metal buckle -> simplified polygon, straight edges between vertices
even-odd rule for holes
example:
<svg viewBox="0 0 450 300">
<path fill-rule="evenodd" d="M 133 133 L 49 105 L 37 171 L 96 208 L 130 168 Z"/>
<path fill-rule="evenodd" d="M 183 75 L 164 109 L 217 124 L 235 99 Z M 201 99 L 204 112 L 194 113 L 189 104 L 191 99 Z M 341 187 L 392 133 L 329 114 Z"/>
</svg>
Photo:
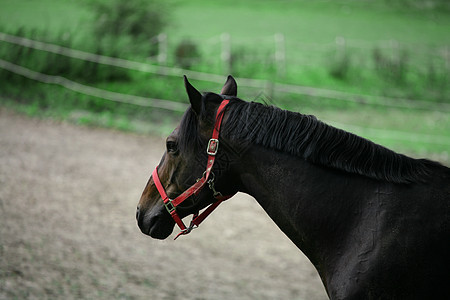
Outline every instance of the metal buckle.
<svg viewBox="0 0 450 300">
<path fill-rule="evenodd" d="M 185 235 L 189 234 L 192 230 L 198 228 L 198 226 L 194 224 L 193 224 L 192 220 L 191 223 L 189 227 L 180 231 L 175 237 L 174 240 L 178 239 L 178 237 L 182 236 L 180 235 Z"/>
<path fill-rule="evenodd" d="M 211 138 L 208 143 L 207 150 L 207 154 L 210 155 L 215 156 L 217 154 L 219 143 L 219 141 L 220 140 Z"/>
<path fill-rule="evenodd" d="M 221 197 L 223 196 L 221 192 L 220 192 L 215 189 L 214 178 L 214 177 L 211 179 L 207 181 L 209 182 L 207 182 L 209 186 L 209 187 L 213 193 L 213 197 L 218 198 L 216 197 Z"/>
<path fill-rule="evenodd" d="M 170 214 L 174 211 L 175 211 L 176 208 L 172 203 L 173 200 L 172 199 L 168 199 L 168 202 L 164 203 L 165 207 L 169 213 Z"/>
</svg>

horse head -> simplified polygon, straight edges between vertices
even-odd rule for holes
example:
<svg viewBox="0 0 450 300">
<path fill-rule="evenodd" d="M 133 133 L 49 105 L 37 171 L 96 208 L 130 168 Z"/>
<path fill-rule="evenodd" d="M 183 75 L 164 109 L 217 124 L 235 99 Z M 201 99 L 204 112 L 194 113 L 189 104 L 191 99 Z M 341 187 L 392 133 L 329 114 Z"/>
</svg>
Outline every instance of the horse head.
<svg viewBox="0 0 450 300">
<path fill-rule="evenodd" d="M 185 113 L 181 122 L 171 134 L 166 138 L 166 149 L 159 164 L 148 181 L 138 204 L 136 216 L 139 227 L 143 233 L 154 238 L 165 239 L 172 233 L 175 223 L 181 227 L 177 219 L 181 219 L 191 214 L 195 214 L 221 197 L 217 195 L 234 195 L 237 191 L 237 186 L 232 184 L 234 180 L 229 161 L 226 144 L 220 141 L 220 151 L 211 155 L 210 151 L 213 146 L 217 152 L 218 143 L 211 146 L 213 130 L 217 124 L 216 119 L 220 113 L 216 113 L 224 100 L 234 98 L 237 93 L 237 86 L 235 80 L 229 76 L 220 94 L 208 93 L 202 94 L 191 85 L 185 76 L 184 79 L 185 87 L 191 105 Z M 189 190 L 193 191 L 182 203 L 172 204 L 173 199 L 177 200 Z M 208 172 L 207 166 L 211 161 L 213 157 L 213 161 Z M 223 110 L 220 117 L 225 119 Z M 208 188 L 203 188 L 204 184 Z"/>
</svg>

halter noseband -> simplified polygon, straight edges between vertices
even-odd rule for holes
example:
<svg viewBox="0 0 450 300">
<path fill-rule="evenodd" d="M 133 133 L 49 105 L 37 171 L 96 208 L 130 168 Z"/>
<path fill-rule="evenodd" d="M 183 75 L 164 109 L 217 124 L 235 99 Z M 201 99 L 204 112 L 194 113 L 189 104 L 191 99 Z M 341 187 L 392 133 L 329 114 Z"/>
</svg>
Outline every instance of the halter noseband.
<svg viewBox="0 0 450 300">
<path fill-rule="evenodd" d="M 202 177 L 194 184 L 174 199 L 169 198 L 158 176 L 158 166 L 153 170 L 152 177 L 154 182 L 167 210 L 181 231 L 175 238 L 175 239 L 182 235 L 186 235 L 199 226 L 202 221 L 222 202 L 232 197 L 233 195 L 224 196 L 215 190 L 214 181 L 215 177 L 211 170 L 214 164 L 219 145 L 219 134 L 225 108 L 230 100 L 223 100 L 220 105 L 217 111 L 212 136 L 208 143 L 206 151 L 208 155 L 208 159 L 205 172 L 204 172 Z M 200 215 L 198 211 L 192 215 L 193 217 L 189 227 L 186 227 L 176 211 L 177 206 L 193 195 L 197 195 L 204 187 L 207 182 L 209 187 L 213 192 L 213 196 L 217 200 L 204 210 Z M 211 178 L 208 177 L 212 174 Z"/>
</svg>

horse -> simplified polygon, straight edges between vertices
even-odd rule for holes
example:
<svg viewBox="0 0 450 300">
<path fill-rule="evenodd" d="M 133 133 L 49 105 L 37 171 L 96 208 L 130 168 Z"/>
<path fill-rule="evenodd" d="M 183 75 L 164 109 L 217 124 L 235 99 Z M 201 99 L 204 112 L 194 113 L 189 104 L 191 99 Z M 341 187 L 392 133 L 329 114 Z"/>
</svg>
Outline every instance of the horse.
<svg viewBox="0 0 450 300">
<path fill-rule="evenodd" d="M 248 102 L 237 97 L 237 82 L 229 75 L 220 93 L 201 93 L 184 77 L 185 86 L 190 105 L 179 124 L 166 140 L 166 150 L 147 183 L 138 204 L 136 215 L 138 226 L 143 233 L 157 239 L 164 239 L 171 235 L 176 223 L 181 228 L 180 236 L 189 233 L 200 224 L 203 219 L 223 201 L 229 199 L 239 191 L 253 196 L 270 217 L 287 236 L 310 260 L 318 272 L 330 299 L 450 299 L 450 169 L 439 163 L 424 159 L 416 159 L 395 152 L 349 132 L 329 126 L 311 115 L 306 115 L 255 102 Z M 193 213 L 193 219 L 190 226 L 185 226 L 182 219 Z M 197 214 L 203 209 L 204 215 Z"/>
</svg>

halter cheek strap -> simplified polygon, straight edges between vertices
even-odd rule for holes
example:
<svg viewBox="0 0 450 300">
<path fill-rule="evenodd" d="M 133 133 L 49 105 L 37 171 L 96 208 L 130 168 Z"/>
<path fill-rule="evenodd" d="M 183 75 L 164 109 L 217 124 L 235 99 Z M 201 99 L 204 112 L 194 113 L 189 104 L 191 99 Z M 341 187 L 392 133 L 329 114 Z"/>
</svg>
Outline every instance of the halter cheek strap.
<svg viewBox="0 0 450 300">
<path fill-rule="evenodd" d="M 204 172 L 202 177 L 194 184 L 173 200 L 169 198 L 159 178 L 157 166 L 152 173 L 152 178 L 168 212 L 181 230 L 181 232 L 174 238 L 176 239 L 181 235 L 185 235 L 191 232 L 194 228 L 198 227 L 203 220 L 222 202 L 232 197 L 233 195 L 224 196 L 215 190 L 214 181 L 214 173 L 211 172 L 214 164 L 219 146 L 219 137 L 220 129 L 223 117 L 223 113 L 230 100 L 223 100 L 220 105 L 217 111 L 212 136 L 208 143 L 206 151 L 208 155 L 208 159 L 205 172 Z M 208 183 L 209 188 L 213 191 L 213 195 L 216 201 L 209 206 L 200 214 L 198 212 L 194 214 L 189 227 L 186 227 L 176 211 L 177 206 L 193 195 L 197 195 L 204 187 Z"/>
</svg>

